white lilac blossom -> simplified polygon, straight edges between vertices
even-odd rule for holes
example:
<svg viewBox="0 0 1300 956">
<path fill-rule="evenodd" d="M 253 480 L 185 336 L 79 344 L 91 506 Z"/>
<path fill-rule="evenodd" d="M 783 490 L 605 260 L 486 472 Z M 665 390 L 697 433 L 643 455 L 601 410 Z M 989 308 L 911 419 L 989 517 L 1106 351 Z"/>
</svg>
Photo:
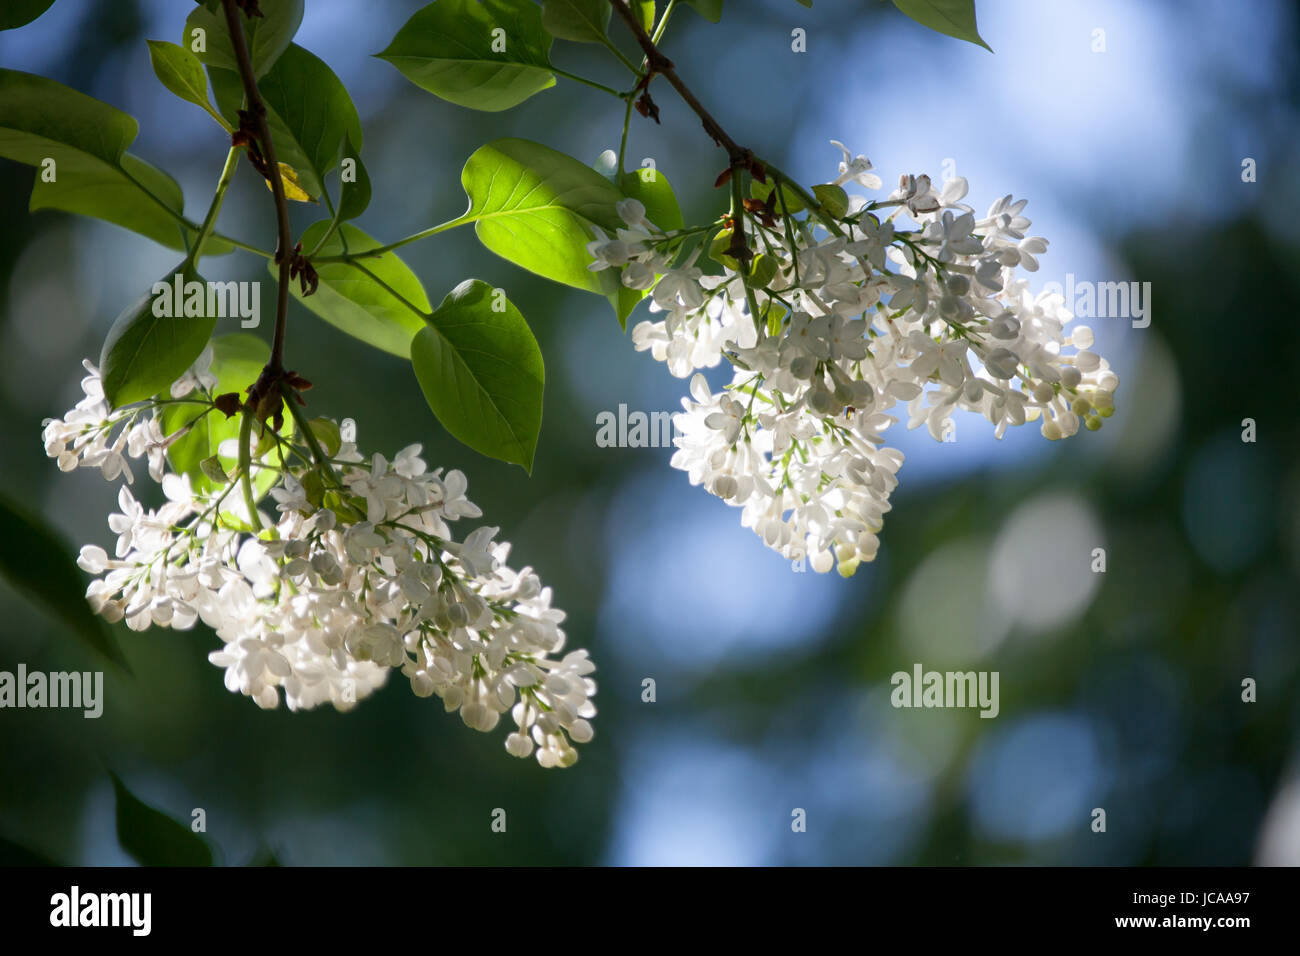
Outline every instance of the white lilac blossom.
<svg viewBox="0 0 1300 956">
<path fill-rule="evenodd" d="M 233 476 L 202 492 L 189 475 L 168 471 L 161 420 L 169 397 L 111 411 L 97 371 L 88 361 L 83 400 L 63 419 L 45 423 L 45 450 L 66 471 L 79 466 L 98 467 L 107 479 L 133 478 L 128 459 L 147 457 L 150 475 L 161 482 L 164 504 L 147 509 L 124 484 L 108 524 L 117 538 L 111 549 L 87 544 L 77 563 L 95 577 L 86 594 L 95 612 L 139 631 L 154 626 L 185 630 L 202 620 L 224 644 L 208 658 L 224 671 L 226 687 L 265 708 L 309 709 L 327 703 L 347 711 L 399 670 L 418 697 L 437 696 L 471 728 L 491 732 L 506 713 L 515 727 L 504 743 L 510 755 L 535 756 L 543 767 L 568 767 L 579 758 L 573 745 L 592 739 L 594 666 L 584 649 L 564 653 L 563 612 L 552 607 L 552 595 L 531 568 L 510 568 L 508 543 L 497 540 L 497 527 L 478 526 L 458 539 L 453 527 L 482 517 L 466 495 L 467 480 L 460 471 L 429 470 L 414 444 L 388 460 L 378 454 L 364 460 L 355 445 L 355 425 L 345 420 L 329 466 L 309 461 L 309 451 L 278 436 L 250 460 L 250 478 L 257 487 L 272 486 L 257 515 L 250 515 Z M 213 405 L 208 354 L 170 390 L 170 400 Z"/>
<path fill-rule="evenodd" d="M 621 266 L 624 284 L 651 292 L 650 310 L 661 318 L 636 325 L 632 342 L 690 383 L 671 464 L 742 513 L 742 522 L 788 559 L 807 559 L 818 572 L 837 566 L 846 575 L 876 556 L 883 519 L 904 456 L 884 444 L 887 429 L 905 416 L 908 428 L 924 426 L 937 441 L 951 431 L 953 410 L 964 409 L 986 417 L 1000 439 L 1009 427 L 1037 421 L 1044 437 L 1055 440 L 1098 427 L 1111 415 L 1118 377 L 1092 349 L 1093 334 L 1086 326 L 1066 330 L 1073 317 L 1059 294 L 1033 293 L 1023 272 L 1035 272 L 1048 241 L 1026 235 L 1025 200 L 1007 196 L 994 203 L 982 219 L 963 203 L 968 183 L 955 177 L 936 189 L 928 176 L 903 176 L 889 197 L 878 202 L 851 195 L 846 215 L 782 216 L 781 206 L 745 219 L 751 247 L 777 266 L 760 276 L 756 265 L 747 289 L 739 261 L 723 255 L 723 275 L 706 275 L 695 266 L 702 247 L 689 248 L 690 230 L 665 234 L 646 220 L 644 206 L 629 199 L 619 209 L 630 228 L 592 242 L 593 270 Z M 834 185 L 882 186 L 869 161 L 835 142 L 842 155 Z M 726 359 L 735 368 L 729 385 L 715 394 L 699 372 Z"/>
</svg>

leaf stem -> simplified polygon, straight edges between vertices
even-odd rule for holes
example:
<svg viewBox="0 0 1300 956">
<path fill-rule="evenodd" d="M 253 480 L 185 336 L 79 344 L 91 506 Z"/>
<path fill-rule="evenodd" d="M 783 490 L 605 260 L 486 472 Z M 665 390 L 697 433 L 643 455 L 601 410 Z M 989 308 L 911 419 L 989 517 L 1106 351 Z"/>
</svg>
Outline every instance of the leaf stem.
<svg viewBox="0 0 1300 956">
<path fill-rule="evenodd" d="M 357 259 L 377 257 L 411 243 L 472 222 L 476 220 L 467 216 L 461 216 L 384 245 L 354 253 L 346 253 L 338 255 L 314 257 L 312 261 L 316 264 L 343 262 L 352 262 Z"/>
<path fill-rule="evenodd" d="M 239 148 L 232 146 L 228 153 L 211 202 L 203 222 L 199 228 L 197 237 L 191 249 L 188 261 L 192 264 L 197 263 L 201 256 L 203 246 L 213 230 L 239 158 Z"/>
<path fill-rule="evenodd" d="M 245 409 L 242 413 L 239 440 L 239 464 L 241 472 L 240 479 L 244 498 L 249 514 L 249 524 L 257 531 L 261 531 L 261 521 L 257 511 L 256 502 L 251 479 L 251 443 L 254 415 L 251 409 Z"/>
<path fill-rule="evenodd" d="M 281 383 L 281 391 L 285 404 L 289 408 L 290 413 L 316 461 L 336 487 L 343 488 L 342 483 L 333 469 L 330 458 L 321 446 L 310 426 L 310 422 L 306 418 L 293 395 L 286 384 Z"/>
<path fill-rule="evenodd" d="M 619 99 L 623 99 L 626 95 L 613 88 L 582 76 L 578 74 L 567 71 L 552 65 L 549 69 L 556 74 L 598 90 L 602 91 Z"/>
<path fill-rule="evenodd" d="M 653 43 L 658 44 L 666 28 L 669 19 L 676 7 L 677 0 L 669 0 L 664 11 L 654 29 L 651 39 Z"/>
</svg>

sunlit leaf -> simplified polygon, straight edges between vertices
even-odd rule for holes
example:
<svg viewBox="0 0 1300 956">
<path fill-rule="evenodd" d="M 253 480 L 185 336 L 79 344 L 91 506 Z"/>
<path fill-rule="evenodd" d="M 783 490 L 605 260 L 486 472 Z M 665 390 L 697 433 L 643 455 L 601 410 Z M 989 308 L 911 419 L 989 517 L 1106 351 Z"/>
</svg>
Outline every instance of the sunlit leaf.
<svg viewBox="0 0 1300 956">
<path fill-rule="evenodd" d="M 431 409 L 446 429 L 459 440 L 483 454 L 531 469 L 541 423 L 544 374 L 542 355 L 533 334 L 517 308 L 498 290 L 475 278 L 458 285 L 435 310 L 427 327 L 416 336 L 411 348 L 412 366 Z"/>
<path fill-rule="evenodd" d="M 420 313 L 427 314 L 431 308 L 422 285 L 417 277 L 395 253 L 390 252 L 378 257 L 366 257 L 354 262 L 316 263 L 320 286 L 315 293 L 304 298 L 296 285 L 292 287 L 293 294 L 305 307 L 341 330 L 375 347 L 405 358 L 409 357 L 411 340 L 426 324 Z M 352 225 L 343 223 L 317 253 L 322 257 L 343 254 L 346 241 L 348 253 L 356 253 L 375 248 L 379 243 Z M 330 224 L 323 221 L 309 227 L 301 238 L 305 249 L 313 249 Z M 274 263 L 267 265 L 274 272 Z"/>
<path fill-rule="evenodd" d="M 610 272 L 590 272 L 591 257 L 585 246 L 594 239 L 593 224 L 611 233 L 622 224 L 615 206 L 623 196 L 614 184 L 574 158 L 523 139 L 502 139 L 486 144 L 471 155 L 462 172 L 462 183 L 470 199 L 470 210 L 458 221 L 473 222 L 480 239 L 489 250 L 536 274 L 584 290 L 606 296 L 617 291 L 617 281 Z"/>
<path fill-rule="evenodd" d="M 176 44 L 163 41 L 149 40 L 148 45 L 154 73 L 166 88 L 181 99 L 199 106 L 216 118 L 220 119 L 208 98 L 208 81 L 201 62 L 191 51 Z"/>
<path fill-rule="evenodd" d="M 542 26 L 540 9 L 535 4 L 498 0 L 435 0 L 412 16 L 380 55 L 419 87 L 453 103 L 484 111 L 507 110 L 556 83 L 549 60 L 550 36 Z"/>
</svg>

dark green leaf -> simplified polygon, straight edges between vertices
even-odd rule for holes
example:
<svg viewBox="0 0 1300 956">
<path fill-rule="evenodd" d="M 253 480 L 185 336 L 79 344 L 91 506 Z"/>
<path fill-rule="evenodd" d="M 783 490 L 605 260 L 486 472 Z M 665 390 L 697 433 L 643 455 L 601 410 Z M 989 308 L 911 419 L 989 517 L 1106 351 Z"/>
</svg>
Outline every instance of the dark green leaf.
<svg viewBox="0 0 1300 956">
<path fill-rule="evenodd" d="M 137 135 L 138 125 L 131 116 L 50 79 L 0 68 L 0 156 L 38 167 L 30 204 L 32 210 L 51 208 L 101 218 L 146 236 L 172 249 L 184 249 L 179 219 L 184 207 L 180 188 L 171 177 L 124 150 Z M 204 250 L 217 255 L 232 248 L 226 242 L 212 238 Z"/>
<path fill-rule="evenodd" d="M 419 87 L 453 103 L 484 111 L 507 110 L 556 83 L 549 60 L 550 36 L 542 27 L 540 10 L 535 4 L 498 0 L 436 0 L 416 13 L 401 29 L 386 50 L 379 54 Z"/>
<path fill-rule="evenodd" d="M 0 867 L 39 867 L 44 868 L 61 866 L 61 864 L 45 856 L 22 845 L 0 836 Z"/>
<path fill-rule="evenodd" d="M 291 44 L 277 60 L 258 85 L 269 112 L 268 118 L 278 159 L 294 168 L 304 189 L 315 199 L 323 192 L 325 175 L 337 167 L 345 137 L 360 150 L 363 141 L 360 121 L 354 104 L 341 81 L 322 60 L 296 44 Z"/>
<path fill-rule="evenodd" d="M 601 42 L 607 31 L 612 9 L 607 0 L 542 0 L 541 18 L 543 27 L 552 35 L 558 38 L 578 42 Z"/>
<path fill-rule="evenodd" d="M 281 54 L 287 49 L 303 18 L 304 0 L 260 0 L 259 7 L 263 14 L 260 18 L 249 18 L 240 13 L 244 35 L 255 74 L 259 78 L 269 70 Z M 192 52 L 206 65 L 233 71 L 238 70 L 223 8 L 219 5 L 212 9 L 198 5 L 187 17 L 181 45 Z M 202 29 L 204 50 L 196 49 L 196 29 Z"/>
<path fill-rule="evenodd" d="M 339 329 L 375 347 L 405 358 L 409 357 L 412 338 L 426 325 L 423 316 L 430 311 L 430 304 L 418 278 L 394 252 L 352 262 L 318 263 L 319 287 L 313 295 L 303 298 L 295 284 L 292 292 L 304 306 Z M 349 253 L 363 252 L 381 245 L 358 228 L 345 223 L 327 240 L 318 253 L 322 257 L 343 254 L 345 241 Z M 330 224 L 322 221 L 309 226 L 302 238 L 304 249 L 313 249 Z M 267 264 L 274 274 L 276 268 L 272 262 Z"/>
<path fill-rule="evenodd" d="M 117 407 L 148 398 L 166 389 L 190 367 L 203 350 L 215 329 L 216 313 L 209 311 L 206 283 L 191 266 L 184 264 L 152 286 L 151 291 L 121 313 L 111 328 L 101 353 L 100 366 L 105 396 L 112 406 Z M 185 287 L 194 282 L 201 283 L 202 295 L 175 302 L 175 279 L 178 274 Z M 186 315 L 183 308 L 191 302 L 201 314 Z M 178 311 L 178 305 L 182 314 L 157 314 Z M 168 293 L 161 292 L 164 285 L 172 290 Z"/>
<path fill-rule="evenodd" d="M 686 0 L 686 3 L 711 22 L 716 23 L 720 21 L 722 10 L 723 0 Z"/>
<path fill-rule="evenodd" d="M 368 206 L 371 198 L 371 183 L 366 169 L 357 150 L 353 146 L 349 139 L 344 143 L 342 168 L 340 172 L 341 194 L 338 210 L 339 220 L 349 220 L 360 216 Z"/>
<path fill-rule="evenodd" d="M 128 671 L 124 657 L 104 620 L 93 613 L 85 598 L 85 579 L 71 556 L 73 551 L 60 535 L 41 519 L 8 498 L 0 496 L 0 572 L 13 587 L 64 624 L 87 645 Z"/>
<path fill-rule="evenodd" d="M 456 287 L 432 315 L 429 325 L 416 336 L 411 348 L 412 366 L 431 409 L 451 435 L 481 453 L 531 470 L 541 423 L 544 370 L 541 350 L 522 315 L 501 291 L 473 278 Z"/>
<path fill-rule="evenodd" d="M 115 774 L 110 774 L 116 795 L 116 830 L 119 843 L 131 857 L 143 866 L 211 866 L 213 861 L 211 850 L 203 839 L 187 826 L 142 802 L 130 792 Z"/>
<path fill-rule="evenodd" d="M 19 27 L 31 22 L 40 16 L 53 4 L 54 0 L 5 0 L 4 7 L 0 11 L 0 30 L 6 30 Z"/>
<path fill-rule="evenodd" d="M 596 237 L 591 228 L 595 224 L 611 233 L 623 224 L 615 208 L 622 195 L 614 184 L 572 157 L 524 139 L 502 139 L 486 144 L 471 155 L 462 172 L 462 183 L 470 199 L 470 209 L 459 222 L 474 222 L 477 235 L 488 249 L 529 271 L 576 288 L 607 296 L 618 289 L 611 272 L 592 272 L 587 268 L 592 259 L 585 246 Z"/>
<path fill-rule="evenodd" d="M 896 7 L 906 15 L 924 26 L 946 35 L 973 43 L 993 52 L 978 33 L 974 0 L 893 0 Z"/>
<path fill-rule="evenodd" d="M 244 99 L 244 90 L 238 74 L 233 71 L 210 66 L 206 68 L 211 85 L 216 108 L 232 127 L 239 125 L 237 111 L 242 107 Z"/>
</svg>

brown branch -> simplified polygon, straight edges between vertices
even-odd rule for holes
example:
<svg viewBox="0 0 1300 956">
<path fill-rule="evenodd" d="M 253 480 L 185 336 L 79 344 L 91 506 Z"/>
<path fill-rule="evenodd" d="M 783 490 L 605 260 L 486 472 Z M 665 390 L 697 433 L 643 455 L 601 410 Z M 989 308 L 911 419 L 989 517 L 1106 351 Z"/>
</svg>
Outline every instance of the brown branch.
<svg viewBox="0 0 1300 956">
<path fill-rule="evenodd" d="M 683 100 L 700 119 L 705 129 L 717 144 L 726 150 L 732 169 L 747 165 L 753 154 L 735 142 L 699 101 L 677 74 L 673 62 L 659 50 L 624 0 L 609 0 L 613 9 L 624 21 L 635 37 L 642 49 L 651 72 L 663 75 Z"/>
<path fill-rule="evenodd" d="M 295 257 L 286 195 L 267 119 L 267 110 L 259 91 L 241 20 L 238 0 L 222 0 L 225 16 L 247 103 L 260 149 L 264 175 L 270 184 L 276 209 L 278 236 L 274 261 L 279 265 L 278 294 L 273 344 L 270 359 L 256 383 L 249 391 L 249 403 L 255 407 L 261 420 L 271 413 L 279 417 L 280 394 L 277 386 L 284 374 L 283 360 L 289 288 Z M 249 4 L 250 13 L 256 12 L 256 4 Z"/>
<path fill-rule="evenodd" d="M 765 168 L 750 149 L 740 146 L 707 110 L 677 73 L 671 60 L 662 53 L 624 0 L 609 0 L 612 7 L 634 35 L 644 54 L 648 70 L 641 84 L 647 89 L 653 74 L 663 75 L 680 97 L 700 119 L 703 126 L 717 145 L 726 150 L 728 157 L 728 166 L 715 182 L 715 188 L 724 185 L 740 170 L 744 169 L 761 182 L 766 182 Z M 728 253 L 744 264 L 753 256 L 744 235 L 744 207 L 732 209 L 732 240 Z"/>
</svg>

